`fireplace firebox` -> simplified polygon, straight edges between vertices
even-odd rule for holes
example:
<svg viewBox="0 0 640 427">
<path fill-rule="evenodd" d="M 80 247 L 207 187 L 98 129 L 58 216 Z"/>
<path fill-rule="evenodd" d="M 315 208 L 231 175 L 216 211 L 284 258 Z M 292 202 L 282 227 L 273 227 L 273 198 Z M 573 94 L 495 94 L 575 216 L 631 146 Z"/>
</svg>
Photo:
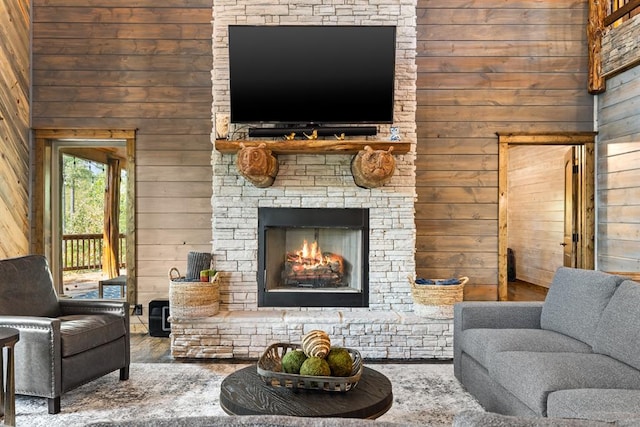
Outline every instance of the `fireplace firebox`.
<svg viewBox="0 0 640 427">
<path fill-rule="evenodd" d="M 369 210 L 348 208 L 258 208 L 258 307 L 368 307 Z"/>
</svg>

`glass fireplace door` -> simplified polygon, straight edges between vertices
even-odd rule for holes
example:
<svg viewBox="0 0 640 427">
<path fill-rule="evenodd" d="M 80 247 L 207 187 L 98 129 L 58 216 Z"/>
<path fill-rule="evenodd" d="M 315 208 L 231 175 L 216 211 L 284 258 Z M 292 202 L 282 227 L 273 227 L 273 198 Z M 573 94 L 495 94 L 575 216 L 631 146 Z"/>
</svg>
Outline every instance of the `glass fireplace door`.
<svg viewBox="0 0 640 427">
<path fill-rule="evenodd" d="M 259 306 L 325 306 L 329 307 L 344 306 L 368 306 L 368 211 L 359 209 L 262 208 L 259 214 L 259 271 L 258 275 L 259 297 Z"/>
</svg>

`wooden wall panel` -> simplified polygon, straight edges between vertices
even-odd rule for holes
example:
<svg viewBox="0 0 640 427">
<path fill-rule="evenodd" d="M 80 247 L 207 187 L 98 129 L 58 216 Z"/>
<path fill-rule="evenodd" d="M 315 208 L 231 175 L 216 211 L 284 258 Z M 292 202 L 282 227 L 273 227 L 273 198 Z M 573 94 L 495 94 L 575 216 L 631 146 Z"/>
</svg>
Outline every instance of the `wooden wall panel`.
<svg viewBox="0 0 640 427">
<path fill-rule="evenodd" d="M 174 266 L 185 272 L 188 251 L 211 251 L 211 210 L 212 174 L 210 163 L 212 146 L 210 139 L 212 125 L 211 120 L 212 18 L 213 0 L 170 0 L 159 2 L 151 0 L 33 0 L 33 127 L 38 128 L 97 128 L 136 129 L 136 178 L 137 268 L 138 300 L 145 308 L 151 299 L 168 297 L 168 269 Z"/>
<path fill-rule="evenodd" d="M 29 118 L 30 111 L 29 82 L 29 64 L 30 2 L 26 0 L 3 0 L 0 4 L 0 259 L 24 255 L 29 253 L 29 238 L 30 234 L 29 213 Z"/>
<path fill-rule="evenodd" d="M 598 108 L 601 128 L 598 138 L 597 189 L 598 206 L 597 259 L 597 268 L 605 271 L 640 272 L 640 185 L 640 110 L 637 106 L 640 102 L 640 67 L 635 67 L 607 80 L 607 90 L 599 96 Z"/>
<path fill-rule="evenodd" d="M 418 39 L 417 41 L 418 87 L 417 128 L 418 135 L 417 160 L 417 275 L 424 277 L 470 276 L 470 282 L 466 290 L 466 299 L 495 299 L 498 280 L 497 213 L 498 144 L 496 133 L 591 131 L 593 126 L 593 97 L 587 93 L 588 64 L 586 37 L 588 2 L 568 0 L 487 0 L 480 2 L 418 0 Z M 439 244 L 440 239 L 446 239 L 446 244 Z"/>
</svg>

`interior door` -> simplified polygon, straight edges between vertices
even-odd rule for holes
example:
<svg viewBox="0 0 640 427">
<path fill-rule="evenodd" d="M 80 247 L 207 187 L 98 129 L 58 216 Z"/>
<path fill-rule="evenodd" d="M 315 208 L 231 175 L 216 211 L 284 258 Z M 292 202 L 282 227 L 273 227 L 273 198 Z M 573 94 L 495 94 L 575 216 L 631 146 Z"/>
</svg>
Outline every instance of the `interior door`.
<svg viewBox="0 0 640 427">
<path fill-rule="evenodd" d="M 578 198 L 579 194 L 578 190 L 579 186 L 579 166 L 577 154 L 578 147 L 572 147 L 566 153 L 564 161 L 565 188 L 564 205 L 564 235 L 563 242 L 559 244 L 563 245 L 563 266 L 577 268 L 577 250 L 579 237 L 578 226 L 578 215 L 575 207 L 580 206 Z"/>
<path fill-rule="evenodd" d="M 580 237 L 576 242 L 572 242 L 575 246 L 574 262 L 579 268 L 594 269 L 595 213 L 595 187 L 595 169 L 594 164 L 595 132 L 586 132 L 568 133 L 562 132 L 541 134 L 531 133 L 498 133 L 499 146 L 498 197 L 498 279 L 497 300 L 502 301 L 508 301 L 507 257 L 508 237 L 508 205 L 509 193 L 508 189 L 509 147 L 515 145 L 565 145 L 577 147 L 572 158 L 577 159 L 578 171 L 571 183 L 575 185 L 573 193 L 576 196 L 571 198 L 573 205 L 571 210 L 575 211 L 574 223 L 573 228 Z"/>
</svg>

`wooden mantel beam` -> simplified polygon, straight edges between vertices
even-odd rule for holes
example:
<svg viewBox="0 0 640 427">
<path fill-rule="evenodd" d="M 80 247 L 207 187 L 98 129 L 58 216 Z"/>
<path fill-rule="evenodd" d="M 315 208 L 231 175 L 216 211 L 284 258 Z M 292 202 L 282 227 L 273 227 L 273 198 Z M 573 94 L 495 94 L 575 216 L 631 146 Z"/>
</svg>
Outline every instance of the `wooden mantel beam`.
<svg viewBox="0 0 640 427">
<path fill-rule="evenodd" d="M 313 154 L 354 154 L 368 146 L 375 150 L 387 150 L 393 146 L 393 154 L 405 154 L 409 152 L 412 144 L 403 142 L 391 141 L 386 142 L 371 140 L 325 140 L 317 139 L 315 140 L 280 140 L 276 141 L 256 140 L 231 141 L 227 140 L 215 140 L 215 149 L 222 153 L 235 153 L 241 149 L 241 144 L 247 147 L 255 147 L 261 144 L 265 144 L 265 147 L 270 150 L 275 154 L 300 154 L 304 153 Z"/>
</svg>

